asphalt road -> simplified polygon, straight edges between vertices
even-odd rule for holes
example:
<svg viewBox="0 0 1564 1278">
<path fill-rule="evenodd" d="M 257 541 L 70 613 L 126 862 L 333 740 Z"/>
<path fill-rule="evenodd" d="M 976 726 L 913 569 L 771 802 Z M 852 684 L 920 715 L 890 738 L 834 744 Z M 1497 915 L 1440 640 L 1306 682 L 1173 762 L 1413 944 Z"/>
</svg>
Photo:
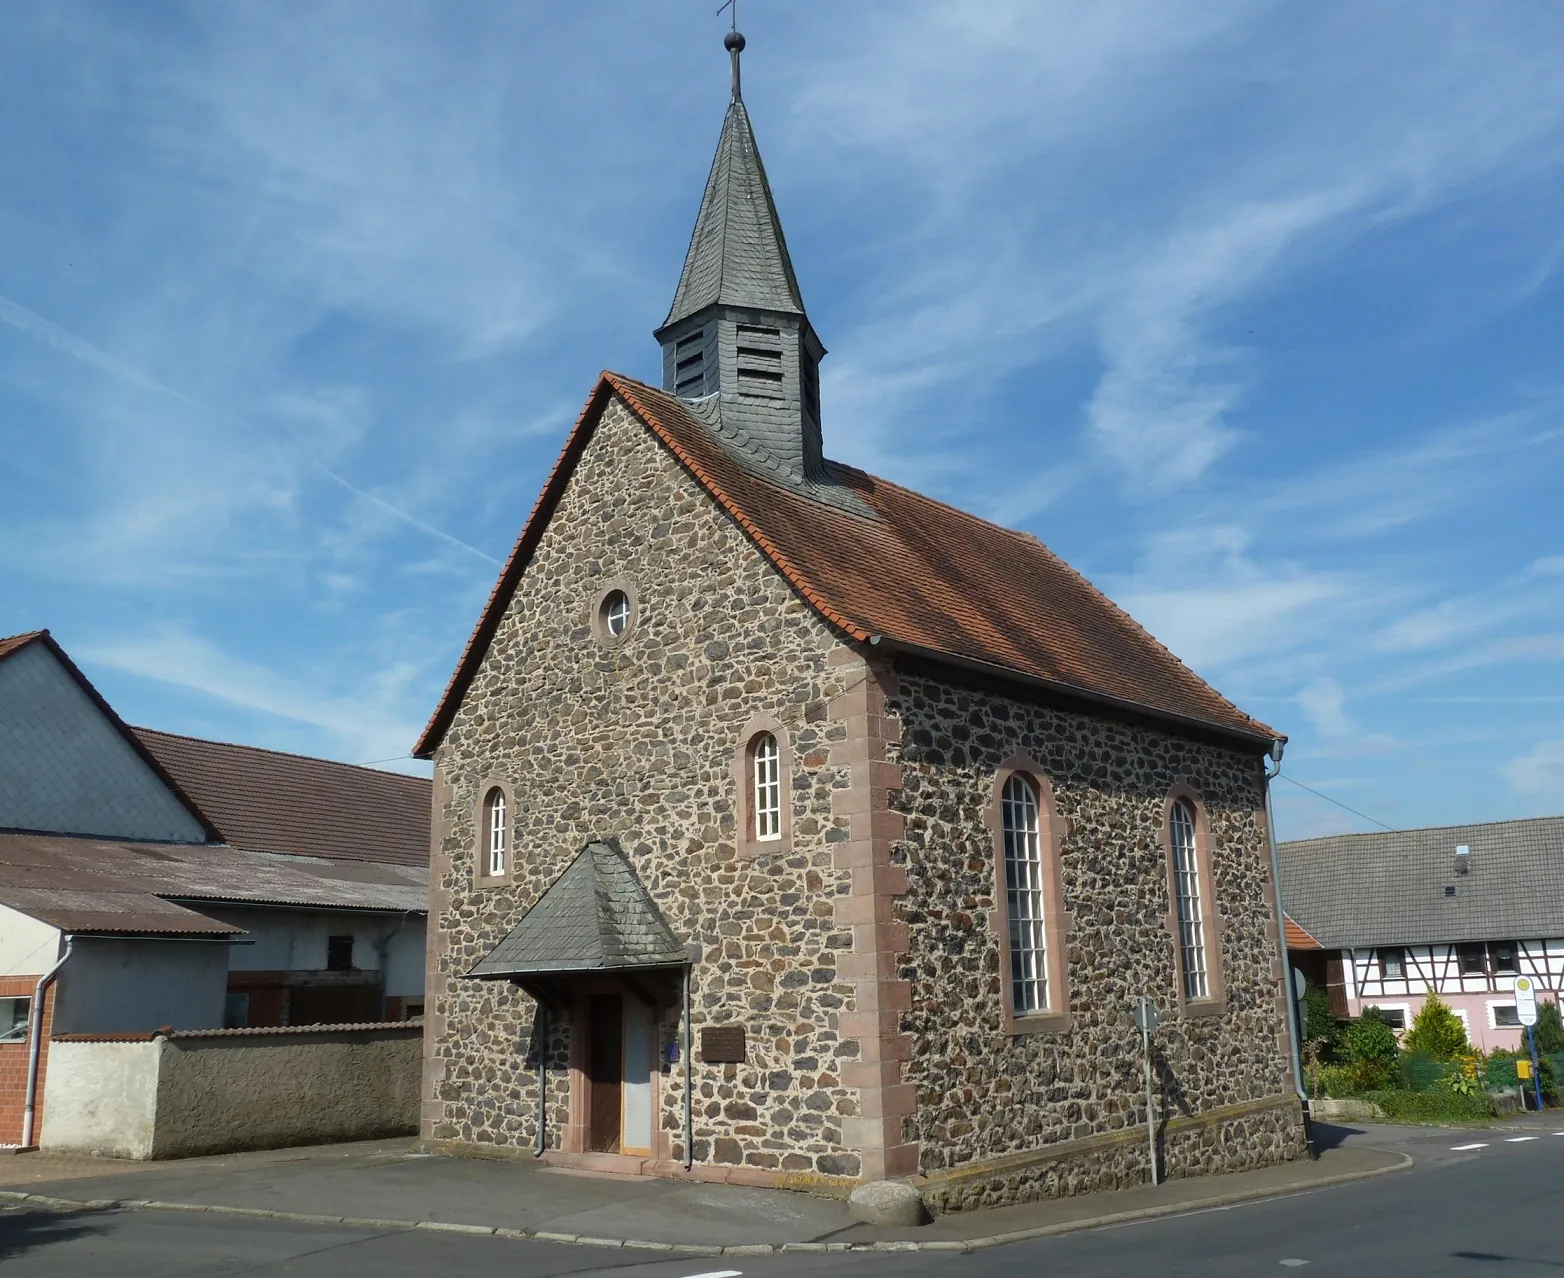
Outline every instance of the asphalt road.
<svg viewBox="0 0 1564 1278">
<path fill-rule="evenodd" d="M 147 1211 L 60 1213 L 23 1208 L 0 1212 L 0 1261 L 7 1276 L 103 1274 L 118 1278 L 182 1278 L 186 1275 L 294 1275 L 339 1278 L 429 1278 L 430 1274 L 517 1278 L 619 1274 L 637 1278 L 683 1278 L 710 1274 L 1015 1275 L 1253 1275 L 1304 1269 L 1335 1274 L 1506 1276 L 1564 1270 L 1564 1138 L 1534 1127 L 1535 1140 L 1509 1141 L 1517 1132 L 1400 1135 L 1392 1139 L 1422 1159 L 1411 1172 L 1265 1202 L 1060 1237 L 970 1255 L 850 1254 L 674 1259 L 496 1238 L 308 1226 L 214 1215 Z M 1450 1146 L 1480 1142 L 1486 1147 L 1458 1152 Z"/>
</svg>

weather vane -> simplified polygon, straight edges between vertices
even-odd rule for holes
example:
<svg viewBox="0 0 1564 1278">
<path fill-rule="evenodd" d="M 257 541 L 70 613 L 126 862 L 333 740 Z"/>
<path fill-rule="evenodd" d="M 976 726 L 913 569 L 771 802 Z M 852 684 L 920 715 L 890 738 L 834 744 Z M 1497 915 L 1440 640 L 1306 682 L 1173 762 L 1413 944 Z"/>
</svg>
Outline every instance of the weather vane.
<svg viewBox="0 0 1564 1278">
<path fill-rule="evenodd" d="M 724 10 L 731 10 L 731 30 L 724 39 L 724 46 L 730 51 L 732 71 L 732 95 L 735 101 L 741 99 L 740 55 L 745 47 L 745 37 L 737 30 L 737 0 L 726 0 L 716 12 L 719 17 Z"/>
</svg>

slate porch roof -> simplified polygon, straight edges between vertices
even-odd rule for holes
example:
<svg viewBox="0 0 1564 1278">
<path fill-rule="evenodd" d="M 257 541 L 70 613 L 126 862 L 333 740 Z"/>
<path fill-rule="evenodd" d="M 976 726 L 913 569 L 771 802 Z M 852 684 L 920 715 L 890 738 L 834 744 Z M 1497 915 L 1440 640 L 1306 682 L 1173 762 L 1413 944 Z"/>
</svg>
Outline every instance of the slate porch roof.
<svg viewBox="0 0 1564 1278">
<path fill-rule="evenodd" d="M 832 470 L 877 516 L 864 518 L 768 482 L 740 467 L 678 398 L 613 373 L 604 373 L 567 440 L 414 754 L 427 759 L 443 738 L 603 410 L 616 394 L 739 526 L 827 622 L 852 639 L 1041 686 L 1066 695 L 1218 734 L 1261 752 L 1280 734 L 1227 701 L 1099 591 L 1030 534 L 1011 531 L 856 469 L 832 463 Z"/>
<path fill-rule="evenodd" d="M 620 850 L 610 842 L 591 841 L 500 943 L 466 975 L 483 978 L 602 972 L 680 966 L 686 961 L 686 952 Z"/>
<path fill-rule="evenodd" d="M 1331 837 L 1282 843 L 1277 848 L 1287 914 L 1325 949 L 1564 937 L 1564 816 L 1493 823 Z M 1467 874 L 1456 874 L 1456 846 L 1470 847 Z"/>
</svg>

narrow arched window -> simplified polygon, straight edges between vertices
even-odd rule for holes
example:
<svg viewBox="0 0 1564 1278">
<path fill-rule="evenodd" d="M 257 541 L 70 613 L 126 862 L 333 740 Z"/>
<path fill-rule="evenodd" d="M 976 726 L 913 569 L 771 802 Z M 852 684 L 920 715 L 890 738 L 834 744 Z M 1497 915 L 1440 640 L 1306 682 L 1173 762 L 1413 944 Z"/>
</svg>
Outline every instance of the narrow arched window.
<svg viewBox="0 0 1564 1278">
<path fill-rule="evenodd" d="M 1004 860 L 1013 1010 L 1018 1016 L 1048 1009 L 1048 986 L 1043 875 L 1037 791 L 1029 779 L 1017 773 L 1007 780 L 1002 797 Z"/>
<path fill-rule="evenodd" d="M 779 743 L 772 733 L 762 733 L 755 738 L 752 749 L 752 802 L 754 838 L 758 841 L 779 840 L 782 836 L 782 818 Z"/>
<path fill-rule="evenodd" d="M 1170 831 L 1174 864 L 1179 934 L 1180 964 L 1185 1000 L 1196 1000 L 1208 997 L 1209 989 L 1205 946 L 1203 906 L 1198 854 L 1196 812 L 1188 800 L 1178 799 L 1173 804 L 1170 816 Z"/>
<path fill-rule="evenodd" d="M 487 855 L 487 874 L 491 877 L 501 876 L 506 872 L 508 845 L 507 807 L 505 794 L 498 786 L 489 791 L 484 803 Z"/>
</svg>

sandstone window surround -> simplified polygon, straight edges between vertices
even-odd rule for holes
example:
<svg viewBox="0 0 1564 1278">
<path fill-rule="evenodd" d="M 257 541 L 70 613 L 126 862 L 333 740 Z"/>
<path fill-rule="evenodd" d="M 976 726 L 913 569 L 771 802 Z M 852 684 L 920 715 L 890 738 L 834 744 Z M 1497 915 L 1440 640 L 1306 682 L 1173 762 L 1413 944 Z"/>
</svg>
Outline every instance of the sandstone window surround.
<svg viewBox="0 0 1564 1278">
<path fill-rule="evenodd" d="M 592 633 L 598 643 L 611 647 L 624 642 L 633 631 L 639 618 L 639 592 L 631 579 L 620 577 L 601 583 L 592 605 L 590 621 Z"/>
<path fill-rule="evenodd" d="M 1162 844 L 1167 867 L 1169 899 L 1167 922 L 1174 953 L 1176 1013 L 1185 1017 L 1221 1015 L 1226 1009 L 1221 960 L 1222 920 L 1218 911 L 1212 860 L 1212 840 L 1204 802 L 1190 784 L 1180 781 L 1165 798 L 1162 827 Z"/>
<path fill-rule="evenodd" d="M 1051 783 L 1039 763 L 1020 755 L 1004 762 L 996 774 L 985 819 L 993 835 L 995 888 L 994 929 L 999 952 L 1000 1006 L 1004 1035 L 1066 1032 L 1071 1028 L 1067 951 L 1070 916 L 1065 912 L 1059 852 L 1069 825 L 1057 815 Z M 1018 986 L 1016 973 L 1019 966 L 1024 981 L 1029 970 L 1041 976 L 1038 985 Z"/>
<path fill-rule="evenodd" d="M 474 883 L 479 886 L 491 886 L 511 881 L 513 866 L 512 832 L 514 821 L 514 810 L 509 786 L 501 780 L 489 779 L 480 788 L 480 800 L 474 813 L 475 844 L 474 851 Z"/>
<path fill-rule="evenodd" d="M 752 857 L 787 852 L 791 849 L 792 823 L 792 760 L 789 735 L 781 721 L 771 714 L 757 714 L 745 725 L 734 760 L 734 779 L 738 820 L 737 847 L 740 855 Z"/>
</svg>

